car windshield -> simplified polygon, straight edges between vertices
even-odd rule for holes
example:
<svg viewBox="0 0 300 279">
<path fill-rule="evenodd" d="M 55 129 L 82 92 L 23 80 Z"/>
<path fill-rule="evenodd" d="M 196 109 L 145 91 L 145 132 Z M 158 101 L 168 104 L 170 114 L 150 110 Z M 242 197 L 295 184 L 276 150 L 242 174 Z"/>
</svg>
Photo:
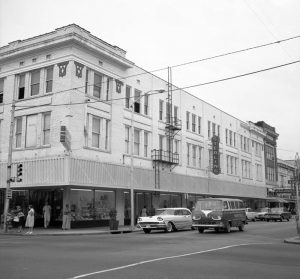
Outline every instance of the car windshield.
<svg viewBox="0 0 300 279">
<path fill-rule="evenodd" d="M 273 213 L 282 212 L 284 211 L 283 208 L 271 208 L 271 212 Z"/>
<path fill-rule="evenodd" d="M 256 211 L 258 212 L 267 212 L 270 210 L 267 208 L 261 208 Z"/>
<path fill-rule="evenodd" d="M 198 201 L 196 205 L 195 210 L 222 210 L 223 206 L 222 206 L 223 204 L 221 200 L 200 200 L 202 201 Z"/>
<path fill-rule="evenodd" d="M 174 215 L 174 210 L 170 209 L 157 209 L 156 211 L 156 215 Z"/>
</svg>

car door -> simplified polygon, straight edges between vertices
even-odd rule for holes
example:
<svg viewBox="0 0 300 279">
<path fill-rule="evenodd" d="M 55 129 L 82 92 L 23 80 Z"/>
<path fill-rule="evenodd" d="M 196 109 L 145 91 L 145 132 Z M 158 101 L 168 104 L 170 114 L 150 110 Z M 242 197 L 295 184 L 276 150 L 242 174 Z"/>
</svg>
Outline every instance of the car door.
<svg viewBox="0 0 300 279">
<path fill-rule="evenodd" d="M 190 229 L 192 225 L 192 221 L 191 212 L 185 209 L 183 209 L 182 212 L 184 220 L 184 222 L 183 227 L 187 229 Z"/>
<path fill-rule="evenodd" d="M 175 225 L 177 229 L 182 229 L 184 224 L 184 218 L 183 220 L 182 210 L 180 209 L 176 209 L 174 212 L 174 225 Z"/>
</svg>

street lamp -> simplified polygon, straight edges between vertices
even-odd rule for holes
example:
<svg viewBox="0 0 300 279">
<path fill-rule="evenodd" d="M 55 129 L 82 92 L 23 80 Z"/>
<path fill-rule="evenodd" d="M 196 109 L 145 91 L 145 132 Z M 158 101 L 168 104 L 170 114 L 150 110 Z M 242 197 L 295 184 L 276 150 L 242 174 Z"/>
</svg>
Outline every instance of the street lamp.
<svg viewBox="0 0 300 279">
<path fill-rule="evenodd" d="M 163 93 L 166 91 L 163 89 L 155 89 L 157 90 L 152 90 L 148 91 L 140 96 L 135 100 L 133 96 L 133 100 L 130 106 L 131 112 L 131 148 L 130 155 L 131 163 L 130 161 L 131 166 L 130 171 L 130 189 L 131 207 L 131 222 L 130 226 L 132 231 L 134 228 L 135 223 L 134 220 L 134 209 L 135 211 L 134 204 L 134 167 L 133 162 L 134 138 L 134 104 L 147 94 L 151 92 Z"/>
<path fill-rule="evenodd" d="M 295 175 L 294 179 L 296 195 L 296 218 L 297 234 L 300 235 L 299 218 L 300 214 L 299 201 L 299 189 L 300 171 L 300 161 L 298 153 L 296 153 L 295 158 Z"/>
</svg>

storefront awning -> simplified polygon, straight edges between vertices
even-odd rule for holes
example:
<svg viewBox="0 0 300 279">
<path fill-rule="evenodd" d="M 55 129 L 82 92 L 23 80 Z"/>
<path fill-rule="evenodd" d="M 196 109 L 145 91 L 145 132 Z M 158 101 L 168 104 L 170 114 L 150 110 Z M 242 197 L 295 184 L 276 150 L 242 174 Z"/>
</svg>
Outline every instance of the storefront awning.
<svg viewBox="0 0 300 279">
<path fill-rule="evenodd" d="M 270 202 L 275 202 L 284 203 L 288 203 L 290 202 L 282 198 L 278 197 L 273 197 L 271 198 L 267 198 L 267 201 Z"/>
</svg>

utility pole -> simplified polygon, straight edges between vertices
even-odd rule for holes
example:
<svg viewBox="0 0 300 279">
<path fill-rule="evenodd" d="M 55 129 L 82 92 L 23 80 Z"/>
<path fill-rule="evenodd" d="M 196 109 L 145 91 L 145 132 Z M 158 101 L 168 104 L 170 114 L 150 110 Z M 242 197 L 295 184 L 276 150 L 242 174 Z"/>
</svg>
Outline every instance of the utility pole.
<svg viewBox="0 0 300 279">
<path fill-rule="evenodd" d="M 7 227 L 7 218 L 10 200 L 11 198 L 11 191 L 10 187 L 11 181 L 11 175 L 12 159 L 12 155 L 13 137 L 15 121 L 15 102 L 13 99 L 12 103 L 10 124 L 9 139 L 8 153 L 7 168 L 7 174 L 6 193 L 5 197 L 4 214 L 4 224 L 3 229 L 4 227 L 4 232 L 7 232 L 8 228 Z"/>
</svg>

